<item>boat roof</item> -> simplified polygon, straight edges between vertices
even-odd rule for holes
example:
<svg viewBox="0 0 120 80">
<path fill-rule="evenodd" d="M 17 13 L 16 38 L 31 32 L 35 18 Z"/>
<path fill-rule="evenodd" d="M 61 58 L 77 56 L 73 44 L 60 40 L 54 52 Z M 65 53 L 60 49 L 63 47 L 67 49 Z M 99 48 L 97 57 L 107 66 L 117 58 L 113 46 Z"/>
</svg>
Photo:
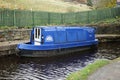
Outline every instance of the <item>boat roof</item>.
<svg viewBox="0 0 120 80">
<path fill-rule="evenodd" d="M 86 29 L 91 28 L 93 27 L 83 26 L 76 26 L 78 27 L 74 26 L 70 27 L 69 25 L 69 27 L 61 26 L 35 26 L 37 27 L 33 27 L 36 28 L 49 29 Z"/>
</svg>

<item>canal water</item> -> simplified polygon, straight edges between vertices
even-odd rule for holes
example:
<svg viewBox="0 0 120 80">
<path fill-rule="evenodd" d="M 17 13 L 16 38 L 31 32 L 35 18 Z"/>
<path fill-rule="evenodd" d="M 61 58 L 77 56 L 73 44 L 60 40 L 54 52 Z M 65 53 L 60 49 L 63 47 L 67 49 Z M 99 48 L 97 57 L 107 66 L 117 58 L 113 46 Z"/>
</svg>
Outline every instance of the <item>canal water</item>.
<svg viewBox="0 0 120 80">
<path fill-rule="evenodd" d="M 19 80 L 64 80 L 66 76 L 70 74 L 72 72 L 79 70 L 83 68 L 87 65 L 93 62 L 97 59 L 107 59 L 111 60 L 116 58 L 119 57 L 120 57 L 120 42 L 114 42 L 110 43 L 103 43 L 99 44 L 98 50 L 81 52 L 75 53 L 74 53 L 71 55 L 67 55 L 58 57 L 44 58 L 21 58 L 14 55 L 12 56 L 0 57 L 0 80 Z"/>
</svg>

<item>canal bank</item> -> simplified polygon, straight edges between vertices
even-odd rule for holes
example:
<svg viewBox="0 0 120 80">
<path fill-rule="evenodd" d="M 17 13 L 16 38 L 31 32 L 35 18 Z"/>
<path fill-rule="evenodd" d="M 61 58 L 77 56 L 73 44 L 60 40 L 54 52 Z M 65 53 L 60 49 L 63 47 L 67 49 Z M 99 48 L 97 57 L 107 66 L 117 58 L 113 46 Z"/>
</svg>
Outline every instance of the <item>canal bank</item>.
<svg viewBox="0 0 120 80">
<path fill-rule="evenodd" d="M 18 53 L 17 52 L 16 50 L 17 44 L 22 43 L 28 42 L 30 40 L 13 40 L 15 41 L 10 41 L 0 42 L 0 56 L 10 55 Z M 109 42 L 116 41 L 120 41 L 120 35 L 114 34 L 97 34 L 96 36 L 99 41 L 99 43 L 104 42 Z"/>
<path fill-rule="evenodd" d="M 10 55 L 18 53 L 17 52 L 16 48 L 18 43 L 24 43 L 30 41 L 28 40 L 18 40 L 14 41 L 10 41 L 6 42 L 8 41 L 4 42 L 0 42 L 0 56 L 5 56 Z"/>
<path fill-rule="evenodd" d="M 116 59 L 110 62 L 109 64 L 104 66 L 96 71 L 91 75 L 88 77 L 88 80 L 120 80 L 120 58 L 119 58 L 117 59 Z M 102 74 L 101 75 L 101 73 L 102 73 Z"/>
<path fill-rule="evenodd" d="M 90 64 L 81 70 L 80 70 L 76 72 L 71 73 L 66 79 L 67 80 L 119 80 L 120 78 L 120 71 L 119 73 L 120 69 L 120 58 L 118 58 L 114 60 L 96 60 L 94 63 Z"/>
</svg>

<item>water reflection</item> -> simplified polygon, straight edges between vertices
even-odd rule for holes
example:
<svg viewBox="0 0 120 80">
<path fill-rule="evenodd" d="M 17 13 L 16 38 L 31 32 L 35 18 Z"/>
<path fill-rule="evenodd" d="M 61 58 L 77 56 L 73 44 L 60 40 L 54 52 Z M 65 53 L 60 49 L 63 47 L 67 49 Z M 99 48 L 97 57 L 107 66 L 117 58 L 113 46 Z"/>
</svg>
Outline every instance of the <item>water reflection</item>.
<svg viewBox="0 0 120 80">
<path fill-rule="evenodd" d="M 113 59 L 120 57 L 120 42 L 113 42 L 109 43 L 101 43 L 99 46 L 98 52 L 96 54 L 98 59 L 99 57 L 100 59 L 103 58 L 112 60 Z"/>
<path fill-rule="evenodd" d="M 90 51 L 86 51 L 79 54 L 74 53 L 73 55 L 69 55 L 57 57 L 45 58 L 22 58 L 15 56 L 1 57 L 0 60 L 0 79 L 7 79 L 20 80 L 18 79 L 27 80 L 62 80 L 70 73 L 77 70 L 81 69 L 87 65 L 91 63 L 97 59 L 102 59 L 100 58 L 107 59 L 113 59 L 117 57 L 120 57 L 120 47 L 119 42 L 117 43 L 107 43 L 101 44 L 99 45 L 98 52 Z M 75 54 L 77 55 L 74 55 Z"/>
</svg>

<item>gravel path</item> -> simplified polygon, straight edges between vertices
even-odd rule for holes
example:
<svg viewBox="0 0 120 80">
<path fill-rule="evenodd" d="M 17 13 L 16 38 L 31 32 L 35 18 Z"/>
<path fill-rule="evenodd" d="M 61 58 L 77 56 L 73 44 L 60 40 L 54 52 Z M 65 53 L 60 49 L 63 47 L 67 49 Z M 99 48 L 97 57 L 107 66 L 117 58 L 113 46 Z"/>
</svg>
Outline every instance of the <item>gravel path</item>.
<svg viewBox="0 0 120 80">
<path fill-rule="evenodd" d="M 103 67 L 99 69 L 94 73 L 90 76 L 89 75 L 88 80 L 120 80 L 120 61 L 116 61 L 118 62 L 114 62 Z"/>
</svg>

